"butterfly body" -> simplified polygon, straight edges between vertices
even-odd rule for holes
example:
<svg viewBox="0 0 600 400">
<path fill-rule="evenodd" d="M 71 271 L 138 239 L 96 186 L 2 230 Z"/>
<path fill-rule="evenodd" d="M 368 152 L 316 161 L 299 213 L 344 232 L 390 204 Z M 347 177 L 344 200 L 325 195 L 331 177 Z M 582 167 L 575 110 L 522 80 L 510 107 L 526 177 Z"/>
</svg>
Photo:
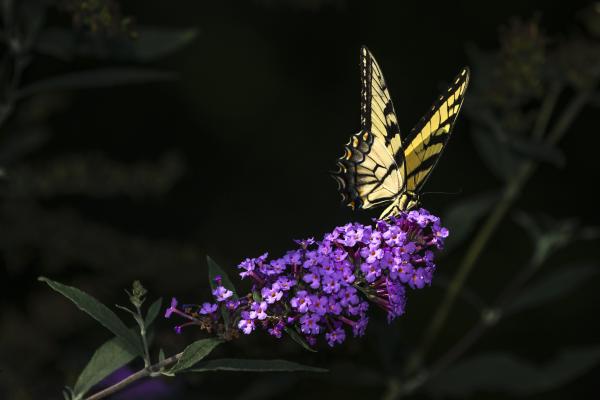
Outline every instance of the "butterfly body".
<svg viewBox="0 0 600 400">
<path fill-rule="evenodd" d="M 367 209 L 378 205 L 387 205 L 379 219 L 384 219 L 403 211 L 409 210 L 418 205 L 420 190 L 435 166 L 448 140 L 463 100 L 469 77 L 469 72 L 466 68 L 456 77 L 446 93 L 440 96 L 428 112 L 417 124 L 406 139 L 402 139 L 393 105 L 380 67 L 368 49 L 364 46 L 361 50 L 361 130 L 352 136 L 346 145 L 344 154 L 338 161 L 338 170 L 333 176 L 337 183 L 344 202 L 350 207 Z"/>
</svg>

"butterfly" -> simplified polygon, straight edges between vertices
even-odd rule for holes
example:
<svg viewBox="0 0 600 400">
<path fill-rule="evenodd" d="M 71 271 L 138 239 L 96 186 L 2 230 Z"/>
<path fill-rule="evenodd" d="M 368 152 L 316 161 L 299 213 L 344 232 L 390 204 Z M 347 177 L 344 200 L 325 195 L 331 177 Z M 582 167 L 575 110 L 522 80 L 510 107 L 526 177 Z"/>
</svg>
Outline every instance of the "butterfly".
<svg viewBox="0 0 600 400">
<path fill-rule="evenodd" d="M 344 203 L 353 209 L 358 208 L 366 209 L 376 206 L 387 205 L 379 219 L 384 219 L 410 209 L 419 204 L 419 193 L 439 159 L 447 143 L 461 107 L 469 80 L 469 69 L 465 68 L 455 77 L 447 91 L 440 95 L 428 112 L 416 125 L 406 139 L 402 139 L 393 105 L 381 69 L 372 54 L 366 47 L 362 47 L 360 57 L 361 79 L 361 130 L 352 136 L 345 146 L 345 153 L 337 162 L 338 170 L 332 174 L 337 183 Z"/>
</svg>

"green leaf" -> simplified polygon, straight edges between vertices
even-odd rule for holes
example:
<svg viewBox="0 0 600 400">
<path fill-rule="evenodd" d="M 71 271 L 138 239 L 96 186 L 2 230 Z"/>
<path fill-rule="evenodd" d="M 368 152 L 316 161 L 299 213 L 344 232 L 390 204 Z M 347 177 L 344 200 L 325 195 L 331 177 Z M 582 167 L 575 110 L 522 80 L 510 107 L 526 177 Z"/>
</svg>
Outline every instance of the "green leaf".
<svg viewBox="0 0 600 400">
<path fill-rule="evenodd" d="M 221 340 L 212 338 L 210 339 L 201 339 L 191 344 L 184 349 L 182 356 L 178 361 L 168 372 L 169 373 L 173 374 L 181 372 L 190 368 L 207 356 L 214 348 L 222 342 Z"/>
<path fill-rule="evenodd" d="M 497 203 L 499 196 L 497 192 L 488 192 L 479 194 L 462 200 L 452 205 L 446 209 L 441 221 L 443 225 L 449 229 L 449 235 L 445 243 L 446 252 L 454 249 L 466 240 L 472 232 L 479 220 L 490 211 L 493 206 Z"/>
<path fill-rule="evenodd" d="M 131 67 L 122 67 L 120 68 L 103 68 L 70 73 L 36 81 L 20 89 L 17 93 L 17 98 L 22 98 L 42 92 L 91 88 L 110 87 L 126 84 L 135 84 L 159 81 L 172 80 L 175 76 L 170 73 L 161 71 Z"/>
<path fill-rule="evenodd" d="M 180 49 L 192 42 L 197 37 L 197 30 L 193 29 L 175 29 L 153 28 L 143 28 L 137 30 L 138 36 L 136 40 L 132 42 L 127 55 L 122 56 L 123 59 L 130 55 L 133 60 L 148 61 L 167 55 Z"/>
<path fill-rule="evenodd" d="M 210 285 L 213 291 L 217 286 L 215 279 L 216 276 L 220 276 L 222 284 L 226 289 L 231 290 L 233 293 L 232 299 L 237 299 L 238 297 L 235 287 L 226 273 L 210 256 L 207 256 L 208 269 L 208 273 Z"/>
<path fill-rule="evenodd" d="M 138 315 L 134 311 L 124 306 L 118 305 L 120 304 L 115 304 L 115 308 L 116 307 L 121 310 L 126 312 L 133 316 L 134 318 Z"/>
<path fill-rule="evenodd" d="M 124 344 L 129 352 L 141 355 L 143 355 L 143 349 L 141 343 L 135 333 L 130 330 L 126 326 L 113 311 L 90 295 L 76 288 L 62 284 L 44 277 L 39 277 L 38 280 L 46 283 L 53 289 L 69 299 L 80 309 L 92 317 L 118 337 L 122 339 Z"/>
<path fill-rule="evenodd" d="M 295 328 L 284 327 L 285 332 L 293 339 L 291 340 L 293 340 L 300 345 L 305 349 L 311 352 L 317 352 L 317 351 L 310 347 L 310 346 L 302 336 L 297 332 Z"/>
<path fill-rule="evenodd" d="M 450 397 L 465 398 L 477 392 L 501 392 L 516 396 L 523 396 L 551 390 L 561 386 L 580 376 L 600 362 L 600 345 L 590 347 L 564 350 L 553 360 L 545 365 L 537 366 L 512 355 L 504 353 L 491 353 L 473 357 L 458 364 L 434 378 L 425 389 L 432 395 L 436 397 Z"/>
<path fill-rule="evenodd" d="M 136 28 L 137 37 L 133 39 L 125 36 L 111 37 L 101 37 L 68 29 L 51 27 L 45 30 L 39 38 L 36 44 L 36 51 L 66 61 L 70 61 L 76 57 L 91 57 L 99 59 L 109 59 L 121 61 L 127 61 L 144 62 L 151 61 L 177 51 L 192 42 L 197 37 L 197 31 L 193 29 L 176 29 L 141 27 Z"/>
<path fill-rule="evenodd" d="M 127 347 L 120 338 L 113 338 L 105 343 L 97 349 L 92 357 L 78 378 L 74 388 L 74 393 L 76 398 L 82 398 L 93 386 L 101 381 L 113 372 L 125 365 L 134 359 L 137 355 L 136 353 L 129 351 Z"/>
<path fill-rule="evenodd" d="M 235 287 L 228 276 L 222 268 L 209 256 L 207 256 L 208 272 L 208 276 L 211 289 L 213 290 L 218 286 L 214 279 L 219 275 L 221 279 L 222 286 L 229 290 L 233 291 L 232 299 L 237 299 L 238 297 Z M 229 312 L 226 308 L 224 304 L 220 304 L 220 309 L 223 319 L 225 326 L 229 326 L 230 321 L 230 317 Z"/>
<path fill-rule="evenodd" d="M 149 307 L 145 317 L 144 325 L 147 328 L 152 324 L 158 315 L 162 307 L 162 298 L 159 298 Z"/>
<path fill-rule="evenodd" d="M 524 212 L 517 212 L 514 216 L 515 221 L 528 233 L 535 245 L 535 262 L 541 265 L 554 252 L 559 249 L 580 238 L 578 234 L 583 231 L 577 219 L 564 219 L 558 220 L 546 217 L 544 218 L 534 218 L 530 215 Z"/>
<path fill-rule="evenodd" d="M 563 153 L 557 148 L 544 142 L 528 140 L 516 137 L 512 137 L 510 140 L 510 147 L 516 155 L 536 161 L 548 163 L 560 168 L 564 167 L 566 161 Z"/>
<path fill-rule="evenodd" d="M 73 389 L 68 386 L 65 386 L 62 392 L 64 400 L 72 400 L 74 397 Z"/>
<path fill-rule="evenodd" d="M 506 312 L 511 313 L 538 306 L 557 299 L 585 283 L 593 276 L 599 272 L 597 267 L 585 265 L 562 268 L 545 275 L 540 279 L 524 289 L 521 294 L 517 295 L 507 307 Z"/>
<path fill-rule="evenodd" d="M 488 129 L 474 128 L 472 132 L 473 141 L 483 162 L 493 174 L 501 180 L 506 181 L 516 174 L 520 163 L 520 159 L 510 147 L 508 138 L 503 134 L 497 134 Z"/>
<path fill-rule="evenodd" d="M 193 368 L 186 371 L 187 372 L 227 371 L 265 372 L 298 372 L 302 371 L 309 372 L 329 372 L 326 369 L 308 366 L 284 360 L 228 359 L 217 359 L 215 360 L 203 361 L 199 363 Z"/>
</svg>

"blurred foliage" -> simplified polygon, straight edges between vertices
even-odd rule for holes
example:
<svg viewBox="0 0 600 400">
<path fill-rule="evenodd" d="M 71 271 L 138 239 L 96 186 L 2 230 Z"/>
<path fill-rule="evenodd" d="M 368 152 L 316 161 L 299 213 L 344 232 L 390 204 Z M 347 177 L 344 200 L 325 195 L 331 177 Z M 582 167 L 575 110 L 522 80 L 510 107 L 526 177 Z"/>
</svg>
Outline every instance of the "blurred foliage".
<svg viewBox="0 0 600 400">
<path fill-rule="evenodd" d="M 59 7 L 70 14 L 75 27 L 81 29 L 87 29 L 93 33 L 99 33 L 109 36 L 124 35 L 136 37 L 136 32 L 133 26 L 133 19 L 129 16 L 124 16 L 121 11 L 121 6 L 119 2 L 115 0 L 58 0 Z"/>
<path fill-rule="evenodd" d="M 90 218 L 73 204 L 97 201 L 126 198 L 136 201 L 165 196 L 183 175 L 186 166 L 179 151 L 166 151 L 151 160 L 117 160 L 97 150 L 77 153 L 61 152 L 51 157 L 38 157 L 52 141 L 53 131 L 48 122 L 71 107 L 72 99 L 64 91 L 72 89 L 157 81 L 172 77 L 167 73 L 138 66 L 111 66 L 60 73 L 50 73 L 34 80 L 25 78 L 27 71 L 48 63 L 46 55 L 73 62 L 79 57 L 98 57 L 108 62 L 153 60 L 178 50 L 195 38 L 192 30 L 149 29 L 142 27 L 139 34 L 129 17 L 123 15 L 116 1 L 6 1 L 2 3 L 2 42 L 3 46 L 1 123 L 0 160 L 2 171 L 0 217 L 2 224 L 2 298 L 6 303 L 0 323 L 2 341 L 0 398 L 51 397 L 41 385 L 32 390 L 26 383 L 27 377 L 49 363 L 62 363 L 60 354 L 55 335 L 64 337 L 78 327 L 76 323 L 65 331 L 60 325 L 70 319 L 62 304 L 44 300 L 46 295 L 35 290 L 25 303 L 19 303 L 22 293 L 14 283 L 22 282 L 29 291 L 31 274 L 47 273 L 60 276 L 71 268 L 88 272 L 87 282 L 104 285 L 107 289 L 121 282 L 124 261 L 131 279 L 149 277 L 172 262 L 189 269 L 197 265 L 200 255 L 197 245 L 152 239 L 122 232 L 108 224 Z M 38 337 L 16 334 L 15 329 L 35 334 L 41 321 L 14 316 L 24 306 L 48 316 L 43 324 L 52 333 Z M 16 355 L 31 347 L 32 340 L 40 350 L 35 357 L 24 359 Z M 72 18 L 72 26 L 55 25 L 65 14 Z M 80 134 L 85 135 L 85 127 L 79 127 Z M 41 375 L 35 379 L 55 379 Z M 118 363 L 125 363 L 132 358 L 127 357 Z M 65 314 L 64 319 L 51 316 Z"/>
</svg>

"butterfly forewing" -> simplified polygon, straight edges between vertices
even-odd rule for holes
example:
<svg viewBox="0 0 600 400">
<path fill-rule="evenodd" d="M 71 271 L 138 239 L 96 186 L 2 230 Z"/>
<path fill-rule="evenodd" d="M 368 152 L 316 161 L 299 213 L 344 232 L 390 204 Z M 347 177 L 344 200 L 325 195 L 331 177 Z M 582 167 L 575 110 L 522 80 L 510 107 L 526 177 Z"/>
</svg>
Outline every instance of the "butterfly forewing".
<svg viewBox="0 0 600 400">
<path fill-rule="evenodd" d="M 462 104 L 469 79 L 469 71 L 466 67 L 455 79 L 444 95 L 440 96 L 428 112 L 413 129 L 405 143 L 404 155 L 406 171 L 406 190 L 418 193 L 438 161 L 451 133 Z"/>
<path fill-rule="evenodd" d="M 338 161 L 339 171 L 333 176 L 337 181 L 345 203 L 352 207 L 369 208 L 373 206 L 393 200 L 396 195 L 403 190 L 404 182 L 402 146 L 397 119 L 381 69 L 372 55 L 367 48 L 363 47 L 361 51 L 361 131 L 351 137 L 345 148 L 345 153 Z"/>
</svg>

